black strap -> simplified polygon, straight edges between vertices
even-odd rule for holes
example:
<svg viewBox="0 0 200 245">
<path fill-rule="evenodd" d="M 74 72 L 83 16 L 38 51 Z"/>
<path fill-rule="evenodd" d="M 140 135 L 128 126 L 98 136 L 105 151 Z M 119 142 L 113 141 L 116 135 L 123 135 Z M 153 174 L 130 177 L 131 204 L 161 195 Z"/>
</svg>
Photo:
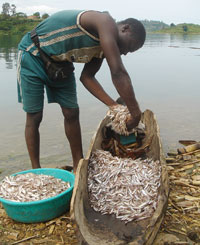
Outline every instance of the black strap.
<svg viewBox="0 0 200 245">
<path fill-rule="evenodd" d="M 40 48 L 40 44 L 38 36 L 36 32 L 36 29 L 33 29 L 31 32 L 31 38 L 34 43 L 39 50 Z"/>
</svg>

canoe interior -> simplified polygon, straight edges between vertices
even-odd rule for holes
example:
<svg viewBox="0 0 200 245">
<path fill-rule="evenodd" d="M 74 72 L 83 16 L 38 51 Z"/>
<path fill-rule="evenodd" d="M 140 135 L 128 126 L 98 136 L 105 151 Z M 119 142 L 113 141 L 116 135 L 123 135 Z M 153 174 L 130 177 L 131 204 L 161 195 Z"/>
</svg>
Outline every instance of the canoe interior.
<svg viewBox="0 0 200 245">
<path fill-rule="evenodd" d="M 159 199 L 157 208 L 152 217 L 136 222 L 130 222 L 126 224 L 118 219 L 116 219 L 114 215 L 102 215 L 91 208 L 89 202 L 87 186 L 87 181 L 88 175 L 87 171 L 88 167 L 88 160 L 92 152 L 97 149 L 101 149 L 102 135 L 102 128 L 109 122 L 109 118 L 105 117 L 99 126 L 94 136 L 93 136 L 91 144 L 87 154 L 86 159 L 82 159 L 79 164 L 77 171 L 71 206 L 71 213 L 73 215 L 78 228 L 79 240 L 79 244 L 83 245 L 87 244 L 92 245 L 100 244 L 102 245 L 106 244 L 115 245 L 130 244 L 135 245 L 144 244 L 149 245 L 153 242 L 161 224 L 166 209 L 169 189 L 168 184 L 168 178 L 164 156 L 161 145 L 158 126 L 154 115 L 150 110 L 146 110 L 143 114 L 142 120 L 146 127 L 146 136 L 142 144 L 150 145 L 146 149 L 146 156 L 155 160 L 159 160 L 162 167 L 161 186 L 159 190 Z"/>
</svg>

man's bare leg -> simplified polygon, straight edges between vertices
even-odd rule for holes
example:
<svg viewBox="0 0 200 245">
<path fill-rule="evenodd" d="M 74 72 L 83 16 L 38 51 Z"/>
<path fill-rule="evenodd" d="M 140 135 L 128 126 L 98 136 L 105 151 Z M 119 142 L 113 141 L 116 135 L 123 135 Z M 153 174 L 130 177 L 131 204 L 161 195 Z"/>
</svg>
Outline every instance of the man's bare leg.
<svg viewBox="0 0 200 245">
<path fill-rule="evenodd" d="M 79 119 L 79 109 L 77 108 L 65 108 L 61 107 L 64 116 L 64 120 L 65 132 L 70 144 L 71 152 L 72 154 L 74 171 L 75 173 L 80 159 L 83 158 L 82 142 L 81 135 L 81 131 Z"/>
<path fill-rule="evenodd" d="M 32 166 L 33 169 L 42 167 L 40 165 L 40 142 L 39 128 L 40 124 L 40 123 L 42 120 L 43 113 L 42 112 L 38 112 L 36 113 L 27 113 L 25 131 L 25 137 L 28 150 Z"/>
</svg>

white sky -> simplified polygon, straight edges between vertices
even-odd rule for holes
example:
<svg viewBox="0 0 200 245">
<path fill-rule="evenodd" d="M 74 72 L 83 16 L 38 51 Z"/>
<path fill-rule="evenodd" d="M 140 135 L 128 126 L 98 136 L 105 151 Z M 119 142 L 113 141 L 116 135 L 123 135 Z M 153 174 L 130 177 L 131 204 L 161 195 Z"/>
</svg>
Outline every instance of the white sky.
<svg viewBox="0 0 200 245">
<path fill-rule="evenodd" d="M 97 0 L 99 1 L 91 0 L 27 0 L 0 0 L 0 8 L 4 2 L 8 2 L 11 4 L 15 4 L 17 8 L 17 12 L 23 12 L 27 14 L 27 15 L 31 15 L 35 12 L 39 12 L 42 14 L 46 13 L 51 14 L 60 10 L 69 9 L 87 9 L 100 10 L 100 11 L 104 10 L 109 11 L 113 18 L 114 18 L 118 21 L 131 17 L 141 20 L 147 19 L 148 20 L 157 20 L 162 21 L 168 24 L 175 23 L 173 24 L 184 23 L 191 23 L 200 24 L 200 0 Z"/>
</svg>

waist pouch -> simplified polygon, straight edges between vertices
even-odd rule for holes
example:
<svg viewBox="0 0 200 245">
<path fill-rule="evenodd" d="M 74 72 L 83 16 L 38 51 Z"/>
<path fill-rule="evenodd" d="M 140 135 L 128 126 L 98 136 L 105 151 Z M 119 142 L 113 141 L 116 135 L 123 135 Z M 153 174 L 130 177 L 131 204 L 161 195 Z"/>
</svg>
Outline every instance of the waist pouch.
<svg viewBox="0 0 200 245">
<path fill-rule="evenodd" d="M 72 62 L 65 61 L 63 62 L 57 62 L 55 61 L 44 52 L 40 47 L 39 38 L 34 28 L 31 32 L 31 38 L 34 43 L 38 49 L 40 54 L 40 56 L 44 64 L 46 73 L 49 79 L 55 82 L 62 81 L 66 81 L 66 80 L 71 74 L 74 70 L 74 66 Z"/>
</svg>

